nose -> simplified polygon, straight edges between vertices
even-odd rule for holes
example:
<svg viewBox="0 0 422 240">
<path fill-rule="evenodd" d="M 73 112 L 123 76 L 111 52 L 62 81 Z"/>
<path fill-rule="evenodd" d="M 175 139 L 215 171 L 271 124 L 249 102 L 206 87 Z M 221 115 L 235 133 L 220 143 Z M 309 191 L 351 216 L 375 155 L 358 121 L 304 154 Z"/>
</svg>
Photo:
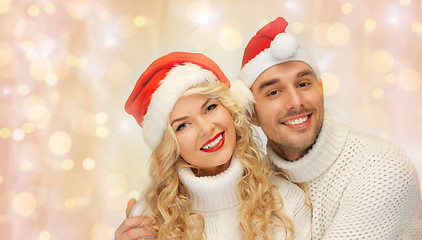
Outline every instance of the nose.
<svg viewBox="0 0 422 240">
<path fill-rule="evenodd" d="M 212 133 L 214 129 L 214 125 L 213 122 L 206 118 L 207 117 L 201 116 L 203 117 L 198 118 L 198 122 L 199 132 L 201 136 L 206 136 L 208 134 Z"/>
<path fill-rule="evenodd" d="M 286 106 L 288 109 L 298 109 L 302 107 L 303 107 L 303 100 L 302 93 L 300 93 L 297 89 L 292 87 L 286 91 L 286 96 L 285 100 Z"/>
</svg>

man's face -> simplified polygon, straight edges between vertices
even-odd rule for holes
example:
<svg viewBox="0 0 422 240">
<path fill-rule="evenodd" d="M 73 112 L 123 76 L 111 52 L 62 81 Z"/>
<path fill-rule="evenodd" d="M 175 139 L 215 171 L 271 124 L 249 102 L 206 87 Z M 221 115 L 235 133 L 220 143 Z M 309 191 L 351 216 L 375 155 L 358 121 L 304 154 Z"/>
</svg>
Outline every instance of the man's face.
<svg viewBox="0 0 422 240">
<path fill-rule="evenodd" d="M 289 61 L 272 66 L 262 73 L 256 80 L 252 86 L 251 89 L 255 99 L 255 114 L 252 120 L 253 124 L 260 126 L 267 137 L 270 145 L 280 156 L 288 160 L 294 161 L 305 155 L 314 143 L 321 129 L 324 115 L 324 106 L 323 88 L 321 79 L 317 79 L 312 69 L 305 63 L 298 61 Z"/>
</svg>

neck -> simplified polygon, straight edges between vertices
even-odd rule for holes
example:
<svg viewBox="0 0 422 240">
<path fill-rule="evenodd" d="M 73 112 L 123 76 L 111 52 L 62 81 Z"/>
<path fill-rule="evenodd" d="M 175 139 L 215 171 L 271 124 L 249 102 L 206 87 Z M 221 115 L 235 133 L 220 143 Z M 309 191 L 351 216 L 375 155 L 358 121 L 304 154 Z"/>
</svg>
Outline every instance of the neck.
<svg viewBox="0 0 422 240">
<path fill-rule="evenodd" d="M 291 149 L 286 148 L 269 139 L 268 138 L 268 142 L 269 144 L 277 155 L 284 159 L 292 162 L 296 161 L 304 156 L 309 151 L 312 146 L 311 146 L 308 148 L 303 150 Z"/>
</svg>

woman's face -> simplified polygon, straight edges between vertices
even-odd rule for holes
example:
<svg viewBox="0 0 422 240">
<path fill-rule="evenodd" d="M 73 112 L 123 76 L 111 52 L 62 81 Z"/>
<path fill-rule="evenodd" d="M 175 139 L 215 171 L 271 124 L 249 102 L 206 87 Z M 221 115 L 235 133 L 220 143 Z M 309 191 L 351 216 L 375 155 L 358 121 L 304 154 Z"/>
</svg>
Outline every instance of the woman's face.
<svg viewBox="0 0 422 240">
<path fill-rule="evenodd" d="M 175 133 L 180 149 L 180 155 L 186 162 L 199 169 L 198 176 L 210 176 L 218 174 L 228 168 L 236 143 L 236 135 L 233 120 L 230 112 L 216 99 L 211 99 L 203 95 L 196 94 L 180 98 L 175 105 L 169 117 L 170 124 Z"/>
</svg>

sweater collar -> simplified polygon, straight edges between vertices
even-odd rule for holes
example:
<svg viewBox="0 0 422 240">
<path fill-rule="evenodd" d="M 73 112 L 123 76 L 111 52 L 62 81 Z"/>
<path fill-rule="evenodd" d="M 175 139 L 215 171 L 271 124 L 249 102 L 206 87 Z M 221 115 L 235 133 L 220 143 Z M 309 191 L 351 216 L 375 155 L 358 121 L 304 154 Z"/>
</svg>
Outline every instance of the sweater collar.
<svg viewBox="0 0 422 240">
<path fill-rule="evenodd" d="M 322 128 L 316 141 L 312 147 L 306 155 L 296 161 L 292 162 L 284 159 L 277 155 L 273 149 L 267 143 L 267 154 L 270 159 L 280 170 L 286 174 L 291 181 L 296 182 L 309 182 L 319 177 L 334 163 L 340 154 L 345 144 L 347 136 L 349 131 L 348 127 L 338 124 L 330 114 L 325 109 Z"/>
<path fill-rule="evenodd" d="M 239 160 L 233 157 L 231 160 L 230 166 L 223 172 L 214 176 L 196 177 L 190 167 L 178 167 L 178 173 L 179 177 L 183 184 L 189 191 L 194 210 L 205 211 L 213 211 L 228 208 L 238 204 L 239 202 L 237 195 L 237 187 L 240 180 L 244 173 L 244 169 Z"/>
</svg>

